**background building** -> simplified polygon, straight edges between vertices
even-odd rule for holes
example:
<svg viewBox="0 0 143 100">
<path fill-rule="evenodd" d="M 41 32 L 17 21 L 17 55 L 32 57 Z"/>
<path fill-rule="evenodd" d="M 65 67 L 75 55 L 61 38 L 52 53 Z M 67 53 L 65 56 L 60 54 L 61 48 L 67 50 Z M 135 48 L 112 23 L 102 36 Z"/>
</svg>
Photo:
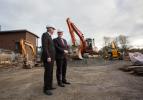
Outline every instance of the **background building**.
<svg viewBox="0 0 143 100">
<path fill-rule="evenodd" d="M 39 37 L 33 33 L 27 30 L 9 30 L 7 31 L 0 31 L 0 49 L 4 49 L 11 50 L 18 53 L 22 53 L 22 49 L 20 44 L 20 40 L 22 39 L 29 42 L 33 45 L 35 52 L 37 55 L 38 40 Z M 28 46 L 26 46 L 26 49 L 28 57 L 31 57 L 32 55 L 32 51 L 30 47 Z"/>
</svg>

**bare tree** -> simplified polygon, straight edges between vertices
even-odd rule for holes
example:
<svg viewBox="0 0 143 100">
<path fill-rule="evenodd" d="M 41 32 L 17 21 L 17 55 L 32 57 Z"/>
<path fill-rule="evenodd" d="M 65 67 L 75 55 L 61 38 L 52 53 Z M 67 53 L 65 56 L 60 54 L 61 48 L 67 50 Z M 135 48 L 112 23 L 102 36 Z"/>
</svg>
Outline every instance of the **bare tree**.
<svg viewBox="0 0 143 100">
<path fill-rule="evenodd" d="M 120 45 L 121 45 L 122 49 L 126 49 L 127 47 L 127 42 L 128 44 L 127 37 L 128 36 L 123 35 L 119 35 L 118 37 Z"/>
<path fill-rule="evenodd" d="M 105 46 L 108 46 L 110 44 L 111 40 L 111 38 L 109 37 L 105 37 L 105 35 L 103 39 L 104 39 Z"/>
<path fill-rule="evenodd" d="M 127 48 L 128 41 L 128 37 L 124 35 L 119 35 L 118 38 L 120 44 L 124 54 L 126 55 L 127 54 L 127 50 L 128 46 Z"/>
</svg>

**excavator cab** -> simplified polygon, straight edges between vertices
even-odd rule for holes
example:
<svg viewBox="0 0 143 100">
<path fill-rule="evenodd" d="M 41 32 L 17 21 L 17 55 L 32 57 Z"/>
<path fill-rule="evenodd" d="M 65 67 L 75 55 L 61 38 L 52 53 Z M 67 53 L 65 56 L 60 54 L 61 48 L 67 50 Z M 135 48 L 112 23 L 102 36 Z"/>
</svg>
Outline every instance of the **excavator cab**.
<svg viewBox="0 0 143 100">
<path fill-rule="evenodd" d="M 86 49 L 89 50 L 93 50 L 93 42 L 91 38 L 86 38 Z"/>
<path fill-rule="evenodd" d="M 95 54 L 96 53 L 98 52 L 95 50 L 94 49 L 94 45 L 93 47 L 94 43 L 94 39 L 88 38 L 86 38 L 86 48 L 85 53 L 87 53 L 91 55 Z"/>
<path fill-rule="evenodd" d="M 112 56 L 113 58 L 117 58 L 119 55 L 117 50 L 116 49 L 112 49 Z"/>
</svg>

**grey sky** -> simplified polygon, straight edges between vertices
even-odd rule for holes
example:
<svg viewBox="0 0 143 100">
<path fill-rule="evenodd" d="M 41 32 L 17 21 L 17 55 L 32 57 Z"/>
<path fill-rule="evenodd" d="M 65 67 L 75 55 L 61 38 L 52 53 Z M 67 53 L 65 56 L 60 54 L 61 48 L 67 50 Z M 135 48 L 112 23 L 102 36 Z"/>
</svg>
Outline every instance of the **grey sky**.
<svg viewBox="0 0 143 100">
<path fill-rule="evenodd" d="M 107 36 L 112 37 L 121 34 L 129 36 L 131 45 L 143 47 L 143 0 L 0 0 L 0 25 L 2 25 L 2 30 L 24 29 L 28 29 L 30 31 L 35 33 L 39 36 L 41 36 L 44 31 L 46 31 L 45 27 L 47 24 L 51 24 L 55 26 L 56 28 L 61 29 L 65 31 L 64 37 L 70 41 L 70 37 L 66 23 L 66 18 L 70 16 L 71 19 L 84 34 L 86 38 L 87 37 L 95 38 L 96 45 L 100 48 L 103 44 L 103 36 Z M 39 45 L 41 44 L 39 39 Z"/>
</svg>

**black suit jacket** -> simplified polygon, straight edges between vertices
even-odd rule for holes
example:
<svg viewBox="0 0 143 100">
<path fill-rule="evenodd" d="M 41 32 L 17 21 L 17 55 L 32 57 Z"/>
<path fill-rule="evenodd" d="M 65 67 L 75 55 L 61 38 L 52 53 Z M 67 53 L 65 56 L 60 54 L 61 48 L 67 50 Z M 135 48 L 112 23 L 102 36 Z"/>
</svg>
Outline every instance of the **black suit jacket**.
<svg viewBox="0 0 143 100">
<path fill-rule="evenodd" d="M 41 57 L 43 61 L 47 61 L 47 57 L 48 59 L 50 57 L 54 62 L 55 58 L 55 49 L 53 41 L 50 35 L 46 32 L 44 34 L 43 32 L 42 39 L 42 56 Z"/>
<path fill-rule="evenodd" d="M 66 55 L 64 54 L 64 50 L 68 50 L 67 40 L 66 42 L 66 40 L 62 38 L 64 42 L 64 46 L 61 40 L 61 38 L 57 37 L 59 38 L 56 38 L 53 40 L 54 42 L 56 53 L 56 59 L 61 59 L 66 58 Z"/>
</svg>

